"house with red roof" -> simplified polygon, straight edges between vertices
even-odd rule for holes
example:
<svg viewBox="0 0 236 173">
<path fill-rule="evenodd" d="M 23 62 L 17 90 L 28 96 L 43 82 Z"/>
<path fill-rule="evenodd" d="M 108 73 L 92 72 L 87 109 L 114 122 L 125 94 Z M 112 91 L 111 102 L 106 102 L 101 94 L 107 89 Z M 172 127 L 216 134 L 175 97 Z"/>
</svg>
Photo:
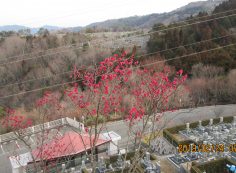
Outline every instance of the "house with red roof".
<svg viewBox="0 0 236 173">
<path fill-rule="evenodd" d="M 30 135 L 28 137 L 32 143 L 32 149 L 28 150 L 26 146 L 21 146 L 25 144 L 19 142 L 21 141 L 16 141 L 17 146 L 20 146 L 19 150 L 23 148 L 25 152 L 24 154 L 22 151 L 20 155 L 13 155 L 9 157 L 9 159 L 12 169 L 12 173 L 23 173 L 25 169 L 30 170 L 36 165 L 40 172 L 42 162 L 45 165 L 54 165 L 51 163 L 57 163 L 56 167 L 66 165 L 66 169 L 69 166 L 67 165 L 81 167 L 82 161 L 89 162 L 89 155 L 92 149 L 96 149 L 94 154 L 98 160 L 98 154 L 107 155 L 113 155 L 118 153 L 118 141 L 122 138 L 114 132 L 110 132 L 102 133 L 98 136 L 90 135 L 84 131 L 78 130 L 82 126 L 74 120 L 68 118 L 65 120 L 58 120 L 54 122 L 48 123 L 42 127 L 48 127 L 45 132 L 40 132 L 36 127 L 30 127 L 29 130 L 34 129 L 31 133 L 24 134 L 25 136 Z M 37 143 L 37 138 L 41 138 L 44 133 L 49 137 L 47 140 Z"/>
<path fill-rule="evenodd" d="M 99 146 L 105 145 L 111 142 L 111 139 L 107 139 L 100 137 L 101 135 L 95 139 L 95 137 L 85 133 L 83 134 L 78 133 L 73 131 L 65 133 L 62 137 L 53 140 L 49 143 L 47 143 L 39 147 L 32 151 L 32 155 L 33 157 L 36 161 L 43 160 L 47 161 L 65 157 L 70 156 L 82 154 L 89 153 L 92 147 L 95 147 L 97 151 Z"/>
</svg>

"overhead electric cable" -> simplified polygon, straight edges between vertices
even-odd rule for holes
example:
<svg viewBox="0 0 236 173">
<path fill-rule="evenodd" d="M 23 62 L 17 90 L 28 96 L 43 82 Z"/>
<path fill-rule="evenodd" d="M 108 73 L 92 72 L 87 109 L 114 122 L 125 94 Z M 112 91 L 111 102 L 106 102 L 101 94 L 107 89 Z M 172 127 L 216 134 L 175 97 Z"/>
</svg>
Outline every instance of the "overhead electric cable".
<svg viewBox="0 0 236 173">
<path fill-rule="evenodd" d="M 216 48 L 203 51 L 190 54 L 169 59 L 165 60 L 158 61 L 151 63 L 146 64 L 138 66 L 138 67 L 132 67 L 132 69 L 140 68 L 140 67 L 144 67 L 160 63 L 165 62 L 166 62 L 187 57 L 196 55 L 209 52 L 213 51 L 218 50 L 229 47 L 234 46 L 236 45 L 236 42 L 235 44 L 231 44 L 224 46 L 218 47 Z M 16 96 L 25 94 L 34 92 L 41 91 L 47 89 L 53 88 L 61 86 L 64 86 L 69 84 L 73 84 L 73 83 L 82 81 L 84 80 L 74 80 L 74 81 L 62 83 L 49 86 L 45 87 L 43 87 L 32 90 L 22 92 L 8 95 L 0 97 L 0 99 L 4 99 Z M 148 54 L 144 54 L 144 55 L 139 56 L 142 57 Z M 154 52 L 153 53 L 154 55 Z"/>
<path fill-rule="evenodd" d="M 145 54 L 145 56 L 149 56 L 155 54 L 168 51 L 173 50 L 184 47 L 186 47 L 194 45 L 203 43 L 216 40 L 226 38 L 231 36 L 235 36 L 236 34 L 236 33 L 232 33 L 234 34 L 229 34 L 224 36 L 212 38 L 213 39 L 209 39 L 201 41 L 188 44 L 184 45 L 182 45 L 175 47 L 171 48 L 158 51 L 153 53 Z M 0 88 L 4 87 L 8 87 L 14 85 L 25 84 L 23 83 L 31 82 L 39 80 L 41 80 L 49 78 L 56 76 L 62 75 L 74 72 L 72 71 L 67 71 L 59 73 L 58 73 L 54 75 L 41 77 L 42 78 L 35 78 L 23 81 L 5 85 L 1 85 Z"/>
<path fill-rule="evenodd" d="M 176 29 L 180 28 L 194 25 L 198 24 L 212 21 L 221 19 L 231 17 L 236 16 L 236 14 L 230 14 L 232 15 L 223 16 L 215 18 L 209 19 L 210 20 L 198 21 L 196 22 L 183 25 L 177 26 L 172 27 L 163 29 L 156 31 L 148 32 L 150 33 L 141 34 L 129 37 L 127 38 L 129 39 L 145 36 L 154 34 L 160 32 Z M 25 58 L 18 60 L 12 61 L 5 63 L 0 64 L 0 66 L 6 65 L 8 64 L 17 63 L 23 61 L 25 61 L 37 58 L 46 56 L 51 55 L 55 55 L 55 54 L 67 52 L 69 50 L 64 50 L 66 51 L 61 51 L 49 54 L 42 55 L 34 57 L 29 58 Z M 76 47 L 70 50 L 76 50 L 84 47 Z M 126 38 L 118 38 L 120 39 L 116 39 L 115 41 L 122 40 Z M 106 41 L 106 43 L 108 42 L 112 42 L 115 40 L 110 40 L 112 41 Z M 102 43 L 104 42 L 100 42 L 99 44 L 98 42 L 97 45 Z M 94 47 L 96 44 L 93 44 Z"/>
</svg>

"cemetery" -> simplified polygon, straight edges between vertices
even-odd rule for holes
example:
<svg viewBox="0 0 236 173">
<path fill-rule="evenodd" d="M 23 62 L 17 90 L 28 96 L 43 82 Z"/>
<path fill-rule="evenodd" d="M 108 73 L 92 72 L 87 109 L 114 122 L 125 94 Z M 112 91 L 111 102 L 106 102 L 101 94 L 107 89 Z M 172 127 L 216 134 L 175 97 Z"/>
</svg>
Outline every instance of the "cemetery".
<svg viewBox="0 0 236 173">
<path fill-rule="evenodd" d="M 216 119 L 212 119 L 190 123 L 186 123 L 185 125 L 174 127 L 169 129 L 165 129 L 163 133 L 166 140 L 170 142 L 175 148 L 173 156 L 168 157 L 168 160 L 179 169 L 186 163 L 192 163 L 191 173 L 204 173 L 205 170 L 208 173 L 217 173 L 218 169 L 220 173 L 232 169 L 236 162 L 235 146 L 236 142 L 236 116 L 232 117 L 221 117 Z"/>
</svg>

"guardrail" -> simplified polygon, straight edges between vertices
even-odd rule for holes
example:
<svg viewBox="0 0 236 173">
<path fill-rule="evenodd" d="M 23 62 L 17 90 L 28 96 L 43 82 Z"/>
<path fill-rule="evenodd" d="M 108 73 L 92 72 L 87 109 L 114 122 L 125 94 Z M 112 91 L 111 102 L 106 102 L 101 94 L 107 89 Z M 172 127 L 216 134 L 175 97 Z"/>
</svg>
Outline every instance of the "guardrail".
<svg viewBox="0 0 236 173">
<path fill-rule="evenodd" d="M 77 121 L 73 119 L 67 117 L 65 118 L 64 118 L 56 120 L 49 122 L 47 122 L 43 124 L 37 125 L 30 127 L 29 127 L 25 129 L 21 129 L 19 132 L 20 132 L 21 136 L 30 136 L 34 134 L 39 133 L 45 130 L 48 130 L 57 128 L 61 126 L 70 126 L 80 130 L 82 133 L 84 130 L 84 124 Z M 20 137 L 16 134 L 18 133 L 11 132 L 9 133 L 5 133 L 7 134 L 0 135 L 0 143 L 8 142 L 14 140 L 18 139 Z"/>
</svg>

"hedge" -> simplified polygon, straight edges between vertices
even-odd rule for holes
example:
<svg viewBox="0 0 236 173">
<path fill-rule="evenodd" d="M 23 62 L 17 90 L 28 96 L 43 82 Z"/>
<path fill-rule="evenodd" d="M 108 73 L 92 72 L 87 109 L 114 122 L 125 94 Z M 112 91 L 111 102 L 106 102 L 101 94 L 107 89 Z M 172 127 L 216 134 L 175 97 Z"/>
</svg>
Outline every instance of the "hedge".
<svg viewBox="0 0 236 173">
<path fill-rule="evenodd" d="M 164 129 L 166 130 L 163 130 L 163 135 L 170 143 L 176 147 L 180 145 L 191 144 L 189 143 L 193 143 L 197 144 L 193 141 L 191 140 L 181 140 L 181 141 L 177 139 L 174 135 L 175 134 L 170 133 L 168 129 Z"/>
<path fill-rule="evenodd" d="M 145 171 L 139 164 L 136 168 L 135 173 L 145 173 Z M 122 173 L 122 170 L 116 170 L 118 171 L 108 172 L 106 173 Z M 123 170 L 123 173 L 128 173 L 129 169 L 127 168 Z"/>
<path fill-rule="evenodd" d="M 108 164 L 108 165 L 116 162 L 118 158 L 118 155 L 114 155 L 113 157 L 112 155 L 109 159 L 105 160 L 106 164 Z M 128 154 L 127 152 L 126 159 L 127 160 L 131 160 L 132 161 L 133 156 L 134 158 L 135 152 L 129 152 Z M 150 154 L 150 158 L 153 162 L 153 160 L 157 160 L 156 156 L 154 154 Z M 122 158 L 126 157 L 125 156 L 125 154 L 122 154 Z"/>
<path fill-rule="evenodd" d="M 83 169 L 82 172 L 83 173 L 89 173 L 87 169 Z"/>
<path fill-rule="evenodd" d="M 138 165 L 135 172 L 138 173 L 145 173 L 145 171 L 142 167 Z M 122 171 L 122 170 L 115 170 L 117 171 L 112 171 L 106 173 L 121 173 Z M 129 169 L 127 168 L 126 167 L 123 171 L 123 172 L 124 173 L 128 173 Z M 84 169 L 83 168 L 82 173 L 89 173 L 88 170 Z"/>
<path fill-rule="evenodd" d="M 236 162 L 232 160 L 224 158 L 222 158 L 220 159 L 211 161 L 203 163 L 195 163 L 194 161 L 190 171 L 192 173 L 203 173 L 201 172 L 206 171 L 208 173 L 226 173 L 227 171 L 226 164 L 232 165 L 236 165 Z"/>
<path fill-rule="evenodd" d="M 115 156 L 111 156 L 106 162 L 109 162 L 109 164 L 112 163 L 116 162 L 118 158 L 118 155 L 113 155 Z M 129 152 L 128 154 L 127 152 L 126 160 L 130 160 L 133 156 L 134 157 L 135 152 Z M 125 154 L 122 154 L 122 157 L 125 157 Z"/>
</svg>

